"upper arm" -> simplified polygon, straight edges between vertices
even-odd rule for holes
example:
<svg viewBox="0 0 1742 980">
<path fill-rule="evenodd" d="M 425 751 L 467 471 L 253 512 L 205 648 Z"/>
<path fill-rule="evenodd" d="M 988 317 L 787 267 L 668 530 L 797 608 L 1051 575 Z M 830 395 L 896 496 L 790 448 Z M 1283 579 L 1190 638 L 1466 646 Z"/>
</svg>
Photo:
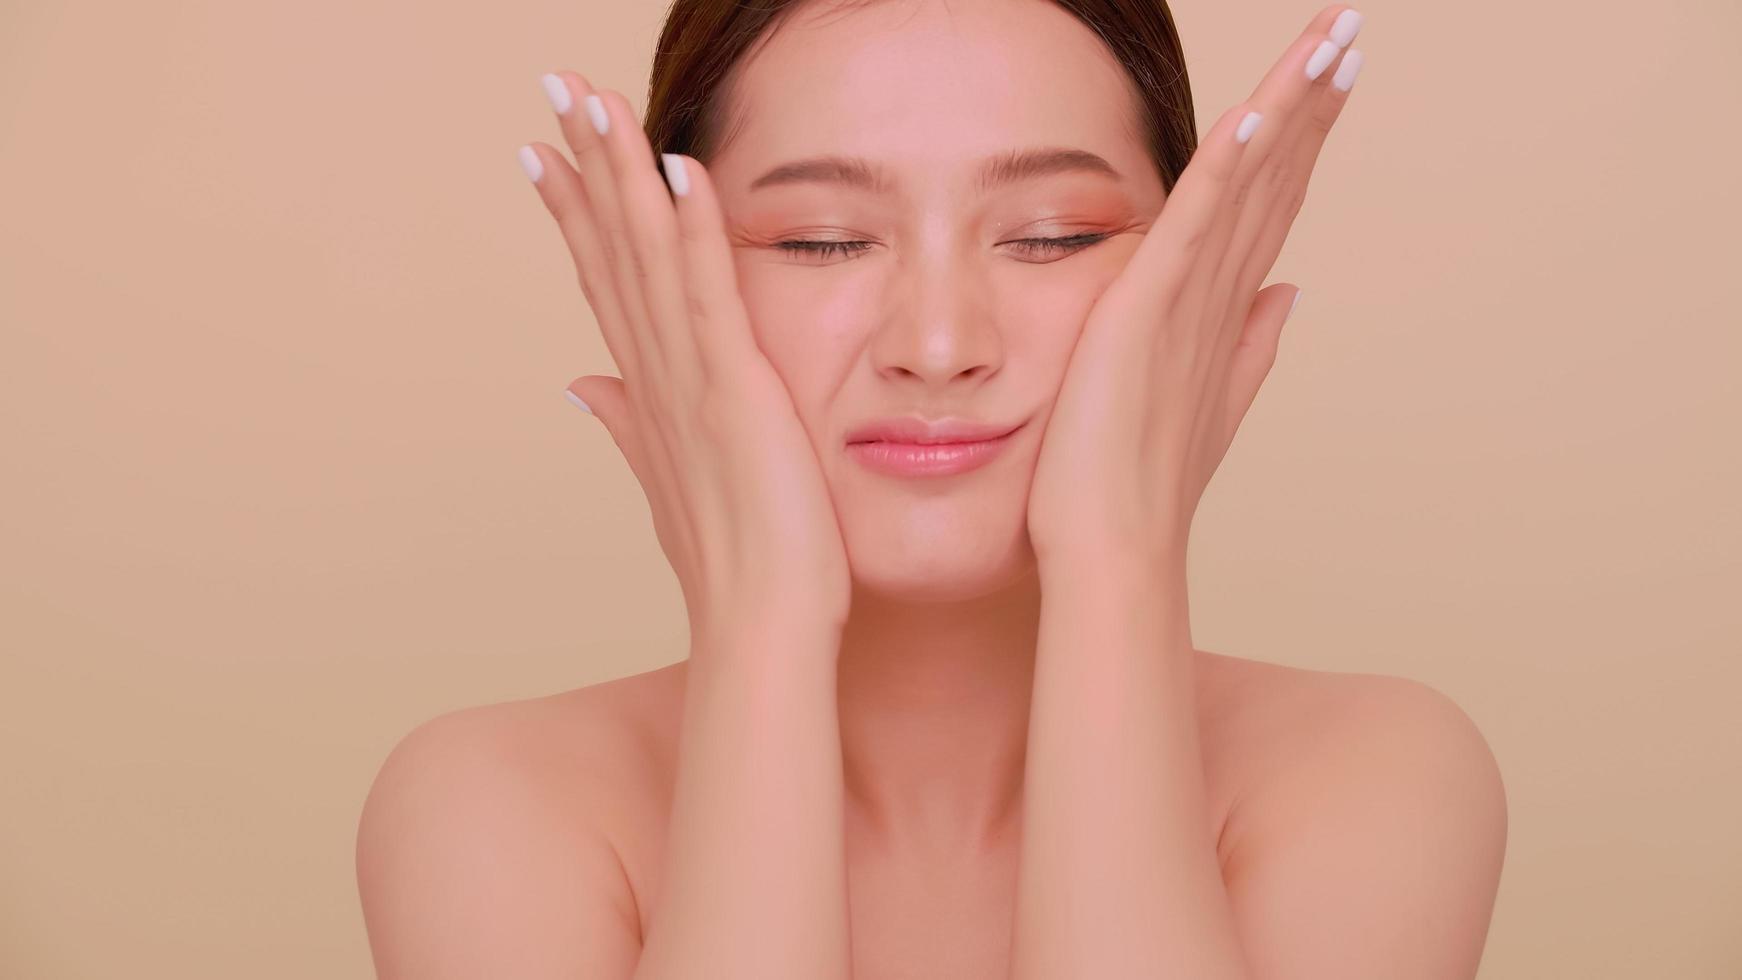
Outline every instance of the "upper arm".
<svg viewBox="0 0 1742 980">
<path fill-rule="evenodd" d="M 1497 891 L 1507 834 L 1506 800 L 1498 764 L 1474 723 L 1451 699 L 1423 683 L 1385 677 L 1342 703 L 1343 711 L 1313 748 L 1241 803 L 1241 830 L 1224 876 L 1242 940 L 1255 980 L 1471 980 L 1476 974 Z"/>
<path fill-rule="evenodd" d="M 390 753 L 371 787 L 360 821 L 356 846 L 356 867 L 364 918 L 380 980 L 501 977 L 536 978 L 575 977 L 628 980 L 640 950 L 633 899 L 614 849 L 603 835 L 575 818 L 575 806 L 538 774 L 539 757 L 480 708 L 435 717 L 412 731 Z"/>
</svg>

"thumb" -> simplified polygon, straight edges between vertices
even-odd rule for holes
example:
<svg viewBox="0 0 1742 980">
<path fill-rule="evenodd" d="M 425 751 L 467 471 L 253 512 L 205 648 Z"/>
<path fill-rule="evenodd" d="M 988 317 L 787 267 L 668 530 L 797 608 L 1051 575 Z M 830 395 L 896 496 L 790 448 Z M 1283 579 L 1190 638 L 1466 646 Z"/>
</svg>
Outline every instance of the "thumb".
<svg viewBox="0 0 1742 980">
<path fill-rule="evenodd" d="M 625 384 L 620 378 L 602 375 L 591 375 L 574 379 L 565 389 L 565 396 L 572 404 L 598 417 L 627 459 L 633 460 L 632 448 L 635 443 Z"/>
<path fill-rule="evenodd" d="M 1231 356 L 1226 383 L 1226 417 L 1230 426 L 1237 427 L 1254 402 L 1259 389 L 1271 370 L 1277 355 L 1281 331 L 1300 293 L 1299 287 L 1291 284 L 1276 284 L 1259 291 Z M 1233 434 L 1230 430 L 1226 436 L 1231 439 Z"/>
</svg>

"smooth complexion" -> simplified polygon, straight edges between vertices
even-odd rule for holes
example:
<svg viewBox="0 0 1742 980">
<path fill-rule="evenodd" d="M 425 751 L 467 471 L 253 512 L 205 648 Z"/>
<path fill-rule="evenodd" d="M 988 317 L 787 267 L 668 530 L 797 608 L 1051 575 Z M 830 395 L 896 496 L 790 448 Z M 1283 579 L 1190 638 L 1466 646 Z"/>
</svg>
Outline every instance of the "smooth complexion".
<svg viewBox="0 0 1742 980">
<path fill-rule="evenodd" d="M 829 584 L 830 555 L 743 566 L 780 587 L 733 594 L 752 620 L 709 619 L 687 663 L 564 695 L 449 716 L 409 736 L 381 772 L 359 835 L 359 875 L 381 976 L 575 975 L 663 980 L 911 975 L 917 967 L 958 978 L 1138 975 L 1267 978 L 1470 976 L 1492 898 L 1497 780 L 1465 717 L 1417 687 L 1294 671 L 1197 652 L 1176 638 L 1183 608 L 1158 609 L 1143 569 L 1051 562 L 1043 630 L 1031 528 L 1094 530 L 1095 547 L 1117 546 L 1074 499 L 1106 491 L 1093 473 L 1136 456 L 1079 423 L 1046 442 L 1047 520 L 1036 524 L 1028 486 L 1048 419 L 1081 417 L 1082 400 L 1057 397 L 1088 310 L 1121 309 L 1117 323 L 1161 326 L 1154 310 L 1096 301 L 1124 268 L 1163 203 L 1122 71 L 1082 24 L 1050 4 L 950 2 L 797 17 L 744 66 L 730 142 L 705 168 L 662 161 L 672 200 L 718 202 L 757 349 L 778 376 L 851 558 L 851 616 L 816 631 L 828 589 L 782 608 L 765 602 Z M 577 219 L 578 175 L 542 144 L 520 158 L 571 240 L 612 352 L 639 390 L 664 399 L 699 391 L 694 344 L 716 355 L 723 336 L 672 316 L 626 318 L 614 301 L 670 301 L 671 291 L 602 291 L 608 277 L 632 286 L 625 261 L 601 266 L 596 227 Z M 602 219 L 615 213 L 613 194 L 637 195 L 636 237 L 671 215 L 627 100 L 565 71 L 546 87 Z M 1019 426 L 990 466 L 939 477 L 876 473 L 854 457 L 847 435 L 878 419 L 912 414 Z M 689 485 L 750 473 L 760 481 L 732 529 L 742 545 L 812 517 L 766 503 L 812 503 L 821 495 L 787 493 L 809 470 L 772 471 L 792 455 L 749 458 L 776 434 L 735 432 L 659 462 Z M 1264 144 L 1291 121 L 1288 78 L 1316 78 L 1332 63 L 1296 43 L 1257 101 L 1275 112 L 1218 119 L 1210 146 Z M 624 389 L 591 377 L 571 383 L 570 398 L 625 435 Z M 654 513 L 668 557 L 683 551 L 695 508 L 676 524 L 662 494 Z M 1358 14 L 1324 10 L 1301 40 L 1352 38 Z M 1254 313 L 1273 341 L 1293 287 L 1265 290 Z M 1020 956 L 1010 962 L 1017 841 L 1024 843 Z M 1044 697 L 1026 765 L 1023 756 L 1031 690 Z M 1244 950 L 1235 950 L 1229 899 L 1239 900 Z M 644 456 L 619 440 L 653 499 Z M 1091 386 L 1129 374 L 1098 365 Z M 691 600 L 694 567 L 674 561 Z M 1334 76 L 1346 92 L 1351 50 Z M 1182 192 L 1186 209 L 1213 198 Z M 740 406 L 710 401 L 721 419 Z"/>
<path fill-rule="evenodd" d="M 901 863 L 960 860 L 1007 847 L 1020 789 L 1040 596 L 1034 556 L 1026 538 L 1027 492 L 1044 423 L 1090 306 L 1123 267 L 1167 199 L 1154 163 L 1134 134 L 1135 95 L 1121 67 L 1083 23 L 1050 3 L 876 4 L 850 13 L 801 13 L 746 65 L 736 95 L 743 126 L 708 167 L 718 186 L 737 255 L 738 279 L 759 343 L 790 391 L 815 446 L 840 520 L 855 582 L 838 664 L 840 721 L 851 845 Z M 846 431 L 871 419 L 908 414 L 1024 424 L 988 465 L 946 479 L 895 480 L 866 468 L 845 443 Z M 1051 148 L 1091 153 L 1107 166 L 1069 158 L 1018 177 L 1012 154 Z M 867 169 L 814 167 L 752 189 L 770 171 L 820 157 L 863 159 Z"/>
</svg>

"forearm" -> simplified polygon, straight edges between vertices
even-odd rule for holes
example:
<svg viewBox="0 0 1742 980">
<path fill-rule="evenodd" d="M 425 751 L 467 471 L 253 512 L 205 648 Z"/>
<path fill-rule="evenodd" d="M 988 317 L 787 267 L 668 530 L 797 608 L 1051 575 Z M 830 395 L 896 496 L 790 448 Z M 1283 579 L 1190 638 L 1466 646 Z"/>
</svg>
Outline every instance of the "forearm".
<svg viewBox="0 0 1742 980">
<path fill-rule="evenodd" d="M 1245 980 L 1247 974 L 1217 858 L 1201 755 L 1184 573 L 1132 573 L 1128 567 L 1079 568 L 1045 573 L 1026 766 L 1012 968 L 1014 980 L 1083 980 L 1106 977 L 1161 980 Z"/>
<path fill-rule="evenodd" d="M 700 636 L 690 658 L 667 849 L 657 903 L 633 980 L 846 980 L 850 971 L 844 847 L 842 762 L 837 708 L 835 631 L 784 628 L 735 630 L 714 638 Z"/>
</svg>

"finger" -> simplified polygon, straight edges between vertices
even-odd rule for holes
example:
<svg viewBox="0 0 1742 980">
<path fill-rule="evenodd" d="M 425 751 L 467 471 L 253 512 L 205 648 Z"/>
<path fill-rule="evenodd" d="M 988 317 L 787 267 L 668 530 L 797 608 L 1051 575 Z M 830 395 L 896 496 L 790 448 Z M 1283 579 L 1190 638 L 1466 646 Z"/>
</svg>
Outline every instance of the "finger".
<svg viewBox="0 0 1742 980">
<path fill-rule="evenodd" d="M 649 316 L 651 330 L 666 358 L 662 366 L 661 383 L 679 385 L 679 391 L 695 391 L 702 376 L 702 364 L 688 316 L 678 221 L 671 194 L 643 128 L 626 98 L 614 89 L 597 92 L 610 119 L 605 144 L 629 250 L 628 266 Z"/>
<path fill-rule="evenodd" d="M 1305 129 L 1291 150 L 1293 158 L 1288 169 L 1297 176 L 1298 183 L 1291 185 L 1272 209 L 1232 286 L 1233 296 L 1244 296 L 1256 289 L 1271 269 L 1304 203 L 1310 177 L 1330 130 L 1342 112 L 1350 96 L 1350 89 L 1364 62 L 1362 50 L 1350 48 L 1344 54 L 1329 86 L 1320 92 Z"/>
<path fill-rule="evenodd" d="M 571 380 L 564 392 L 600 420 L 634 472 L 639 475 L 642 471 L 641 449 L 635 431 L 632 409 L 623 380 L 607 375 L 588 375 Z"/>
<path fill-rule="evenodd" d="M 1247 298 L 1268 273 L 1282 244 L 1277 239 L 1275 250 L 1263 255 L 1261 238 L 1269 232 L 1278 213 L 1285 213 L 1290 224 L 1299 210 L 1318 153 L 1301 154 L 1303 140 L 1321 144 L 1338 113 L 1326 103 L 1342 104 L 1332 83 L 1352 54 L 1340 49 L 1306 90 L 1306 95 L 1282 127 L 1286 130 L 1254 174 L 1249 192 L 1218 271 L 1211 282 L 1206 309 L 1223 310 L 1221 342 L 1223 357 L 1236 341 L 1244 319 L 1243 306 L 1231 310 L 1230 303 Z M 1346 45 L 1360 29 L 1362 16 L 1351 8 L 1332 8 L 1336 13 L 1327 31 L 1331 45 Z M 1255 259 L 1261 261 L 1255 282 L 1246 277 Z M 1361 54 L 1354 52 L 1352 56 L 1358 69 Z"/>
<path fill-rule="evenodd" d="M 737 277 L 721 205 L 710 173 L 698 160 L 683 154 L 665 154 L 665 173 L 672 183 L 684 270 L 685 297 L 697 346 L 703 359 L 705 376 L 728 370 L 734 358 L 748 354 L 755 345 Z"/>
<path fill-rule="evenodd" d="M 1212 222 L 1254 130 L 1262 129 L 1262 117 L 1247 103 L 1240 103 L 1227 109 L 1207 131 L 1165 201 L 1160 216 L 1147 231 L 1125 267 L 1096 304 L 1115 303 L 1122 309 L 1153 310 L 1164 317 L 1175 309 L 1181 289 L 1204 246 Z M 1178 338 L 1156 336 L 1158 349 Z M 1133 321 L 1131 329 L 1152 329 L 1150 324 Z"/>
<path fill-rule="evenodd" d="M 587 97 L 597 94 L 583 76 L 568 70 L 553 73 L 563 83 L 558 94 L 568 94 L 568 110 L 558 113 L 560 127 L 574 157 L 592 223 L 597 230 L 596 237 L 605 282 L 609 283 L 623 312 L 624 330 L 640 355 L 640 363 L 656 368 L 654 374 L 663 373 L 666 357 L 651 324 L 637 271 L 632 266 L 637 257 L 630 245 L 627 224 L 607 146 L 613 132 L 599 133 Z M 635 385 L 642 376 L 625 373 L 626 384 Z"/>
<path fill-rule="evenodd" d="M 534 141 L 520 148 L 520 157 L 544 204 L 556 220 L 575 263 L 578 279 L 612 356 L 621 370 L 629 377 L 638 376 L 640 359 L 617 290 L 598 237 L 600 230 L 589 213 L 580 176 L 557 149 Z"/>
<path fill-rule="evenodd" d="M 1297 286 L 1278 284 L 1261 291 L 1257 296 L 1231 357 L 1224 396 L 1224 411 L 1217 416 L 1222 422 L 1219 446 L 1225 450 L 1255 400 L 1258 391 L 1273 367 L 1278 351 L 1280 334 L 1300 292 Z"/>
<path fill-rule="evenodd" d="M 676 508 L 676 526 L 672 524 L 674 510 L 661 499 L 662 488 L 673 487 L 669 455 L 656 446 L 649 446 L 647 436 L 658 436 L 643 430 L 636 421 L 636 413 L 623 380 L 606 375 L 590 375 L 574 379 L 565 389 L 565 394 L 601 420 L 629 466 L 650 506 L 656 533 L 662 548 L 671 547 L 675 553 L 690 554 L 695 535 L 694 526 L 685 508 Z"/>
<path fill-rule="evenodd" d="M 1341 52 L 1327 34 L 1340 8 L 1329 7 L 1319 13 L 1268 72 L 1248 102 L 1265 115 L 1268 124 L 1255 133 L 1232 181 L 1232 192 L 1225 197 L 1206 242 L 1202 264 L 1186 287 L 1181 307 L 1187 314 L 1187 322 L 1211 321 L 1204 328 L 1215 332 L 1204 339 L 1213 355 L 1202 363 L 1208 368 L 1221 358 L 1223 307 L 1210 305 L 1218 275 L 1229 266 L 1230 243 L 1241 219 L 1250 209 L 1254 177 L 1261 172 L 1279 147 L 1286 148 L 1296 112 L 1328 70 L 1328 58 Z"/>
</svg>

